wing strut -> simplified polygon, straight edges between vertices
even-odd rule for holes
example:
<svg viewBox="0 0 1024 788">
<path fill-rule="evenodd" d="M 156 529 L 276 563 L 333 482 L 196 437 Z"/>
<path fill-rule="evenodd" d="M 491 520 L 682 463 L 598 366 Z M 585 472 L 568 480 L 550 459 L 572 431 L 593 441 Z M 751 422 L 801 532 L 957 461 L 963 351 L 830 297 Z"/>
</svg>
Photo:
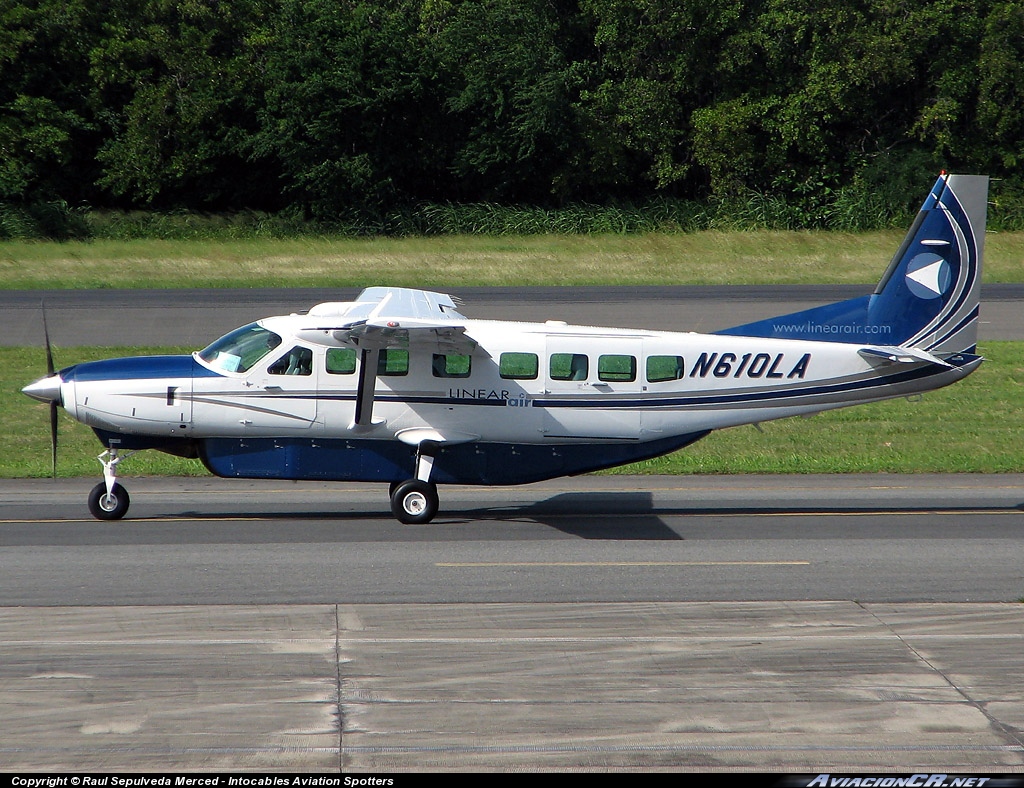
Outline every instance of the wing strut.
<svg viewBox="0 0 1024 788">
<path fill-rule="evenodd" d="M 372 426 L 372 413 L 375 394 L 375 388 L 380 348 L 362 348 L 360 354 L 360 368 L 355 409 L 355 417 L 352 427 L 367 427 Z"/>
</svg>

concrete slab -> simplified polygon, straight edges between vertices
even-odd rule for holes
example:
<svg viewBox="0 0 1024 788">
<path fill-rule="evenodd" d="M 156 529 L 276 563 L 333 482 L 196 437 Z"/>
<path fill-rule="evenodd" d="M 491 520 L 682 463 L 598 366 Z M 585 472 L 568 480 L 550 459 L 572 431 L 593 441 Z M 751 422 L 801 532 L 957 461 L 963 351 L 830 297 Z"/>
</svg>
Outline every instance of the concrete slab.
<svg viewBox="0 0 1024 788">
<path fill-rule="evenodd" d="M 233 606 L 0 609 L 0 764 L 10 770 L 379 772 L 485 770 L 870 772 L 875 771 L 1024 772 L 1023 684 L 1024 604 L 865 604 L 839 602 Z"/>
</svg>

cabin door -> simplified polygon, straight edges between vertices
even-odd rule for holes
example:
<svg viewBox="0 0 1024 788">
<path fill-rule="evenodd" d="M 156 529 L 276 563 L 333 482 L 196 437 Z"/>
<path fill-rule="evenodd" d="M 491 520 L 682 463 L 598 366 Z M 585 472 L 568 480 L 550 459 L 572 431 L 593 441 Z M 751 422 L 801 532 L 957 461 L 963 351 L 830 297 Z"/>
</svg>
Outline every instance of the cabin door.
<svg viewBox="0 0 1024 788">
<path fill-rule="evenodd" d="M 558 335 L 548 337 L 544 405 L 544 434 L 550 438 L 576 439 L 639 440 L 642 412 L 638 400 L 641 384 L 642 339 L 632 337 L 586 337 Z"/>
<path fill-rule="evenodd" d="M 260 430 L 272 429 L 284 435 L 306 432 L 316 420 L 318 407 L 317 371 L 313 363 L 314 350 L 301 346 L 295 346 L 287 352 L 276 357 L 265 366 L 258 367 L 244 382 L 246 390 L 243 400 L 245 411 L 239 418 L 242 423 Z"/>
</svg>

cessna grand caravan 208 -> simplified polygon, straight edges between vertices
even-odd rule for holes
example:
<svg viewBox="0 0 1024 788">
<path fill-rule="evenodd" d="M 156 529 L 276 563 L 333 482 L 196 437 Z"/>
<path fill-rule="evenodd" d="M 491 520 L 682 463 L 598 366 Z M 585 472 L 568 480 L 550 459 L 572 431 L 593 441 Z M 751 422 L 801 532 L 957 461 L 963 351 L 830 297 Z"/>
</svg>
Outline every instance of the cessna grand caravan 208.
<svg viewBox="0 0 1024 788">
<path fill-rule="evenodd" d="M 661 455 L 685 447 L 715 430 L 920 393 L 959 381 L 982 363 L 975 351 L 988 184 L 986 176 L 940 175 L 875 291 L 863 297 L 707 334 L 470 319 L 461 315 L 451 296 L 421 290 L 381 287 L 366 289 L 354 302 L 318 304 L 304 313 L 263 319 L 232 332 L 190 356 L 122 358 L 67 366 L 22 389 L 27 395 L 51 404 L 53 429 L 58 405 L 93 430 L 106 449 L 100 456 L 105 478 L 90 494 L 90 511 L 99 519 L 118 519 L 128 511 L 129 495 L 115 476 L 123 452 L 150 448 L 197 459 L 221 477 L 389 482 L 392 512 L 402 523 L 428 523 L 438 510 L 437 484 L 511 485 L 588 472 Z"/>
</svg>

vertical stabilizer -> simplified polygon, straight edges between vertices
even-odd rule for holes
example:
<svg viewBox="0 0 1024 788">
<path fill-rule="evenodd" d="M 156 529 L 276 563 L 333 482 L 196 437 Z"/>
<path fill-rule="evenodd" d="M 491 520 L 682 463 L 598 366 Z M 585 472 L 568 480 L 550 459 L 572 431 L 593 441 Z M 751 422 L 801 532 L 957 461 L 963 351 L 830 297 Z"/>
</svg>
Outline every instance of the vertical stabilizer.
<svg viewBox="0 0 1024 788">
<path fill-rule="evenodd" d="M 982 261 L 987 208 L 988 176 L 941 175 L 936 182 L 873 294 L 724 330 L 722 334 L 896 346 L 917 347 L 938 355 L 974 352 L 977 339 Z"/>
<path fill-rule="evenodd" d="M 988 177 L 983 176 L 948 175 L 939 178 L 922 207 L 914 224 L 869 301 L 868 324 L 889 335 L 879 333 L 876 341 L 922 348 L 936 354 L 974 351 L 977 339 L 982 262 L 987 208 Z"/>
</svg>

